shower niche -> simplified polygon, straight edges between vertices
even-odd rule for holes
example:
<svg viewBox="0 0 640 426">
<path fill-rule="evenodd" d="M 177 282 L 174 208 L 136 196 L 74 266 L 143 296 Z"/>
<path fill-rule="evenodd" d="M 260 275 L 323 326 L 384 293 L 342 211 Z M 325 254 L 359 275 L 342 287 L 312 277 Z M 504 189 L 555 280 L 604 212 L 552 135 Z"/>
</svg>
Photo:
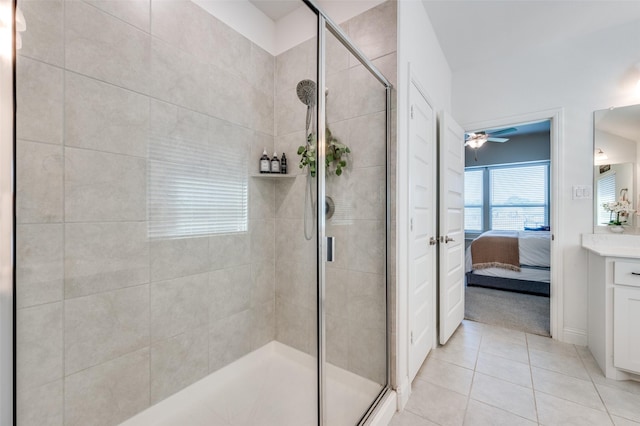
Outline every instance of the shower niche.
<svg viewBox="0 0 640 426">
<path fill-rule="evenodd" d="M 309 33 L 283 51 L 269 51 L 217 18 L 203 1 L 152 0 L 150 9 L 128 2 L 117 7 L 106 2 L 18 1 L 27 23 L 16 67 L 17 160 L 16 164 L 17 424 L 104 425 L 246 424 L 347 426 L 365 422 L 390 389 L 388 284 L 390 209 L 391 84 L 378 68 L 395 74 L 396 3 L 388 0 L 337 25 L 309 0 L 295 12 Z M 257 161 L 264 150 L 287 154 L 288 174 L 258 174 Z M 299 148 L 312 155 L 300 166 Z M 373 61 L 357 48 L 363 41 Z"/>
</svg>

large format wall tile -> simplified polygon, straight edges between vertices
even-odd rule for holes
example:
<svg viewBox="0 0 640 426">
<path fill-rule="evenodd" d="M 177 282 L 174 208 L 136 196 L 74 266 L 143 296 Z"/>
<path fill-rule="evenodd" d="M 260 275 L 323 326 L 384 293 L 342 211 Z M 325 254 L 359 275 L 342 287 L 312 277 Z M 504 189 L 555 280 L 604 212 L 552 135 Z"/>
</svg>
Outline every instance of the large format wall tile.
<svg viewBox="0 0 640 426">
<path fill-rule="evenodd" d="M 208 326 L 209 290 L 208 274 L 204 273 L 151 284 L 151 334 L 152 340 L 165 339 L 198 328 Z"/>
<path fill-rule="evenodd" d="M 313 325 L 316 322 L 312 321 L 316 314 L 315 310 L 310 309 L 289 303 L 276 297 L 276 339 L 280 342 L 307 353 L 311 352 L 311 340 L 316 338 L 317 333 Z"/>
<path fill-rule="evenodd" d="M 61 144 L 63 132 L 63 70 L 19 55 L 16 60 L 16 106 L 17 110 L 16 123 L 16 138 L 50 143 Z"/>
<path fill-rule="evenodd" d="M 348 140 L 349 146 L 351 150 L 350 160 L 353 168 L 358 168 L 374 166 L 385 166 L 386 162 L 386 113 L 382 111 L 377 113 L 364 115 L 350 120 Z"/>
<path fill-rule="evenodd" d="M 19 309 L 17 313 L 16 323 L 17 333 L 16 352 L 18 356 L 17 361 L 17 386 L 20 391 L 31 389 L 62 378 L 63 372 L 63 330 L 62 326 L 63 316 L 62 302 L 58 302 L 29 308 Z"/>
<path fill-rule="evenodd" d="M 17 307 L 19 308 L 62 300 L 63 296 L 63 224 L 47 224 L 41 225 L 35 224 L 33 225 L 18 225 L 16 235 L 16 279 L 19 284 L 16 288 Z"/>
<path fill-rule="evenodd" d="M 250 243 L 251 241 L 249 233 L 239 233 L 235 234 L 220 234 L 209 237 L 209 259 L 208 263 L 211 270 L 217 270 L 251 263 L 250 250 Z"/>
<path fill-rule="evenodd" d="M 250 222 L 250 238 L 251 262 L 271 261 L 275 258 L 274 249 L 274 233 L 275 235 L 274 221 L 270 219 L 268 220 L 254 220 Z"/>
<path fill-rule="evenodd" d="M 149 244 L 150 248 L 150 265 L 151 281 L 157 281 L 166 280 L 176 278 L 207 272 L 210 268 L 208 251 L 209 247 L 209 237 L 198 237 L 196 238 L 187 238 L 169 239 L 151 240 Z"/>
<path fill-rule="evenodd" d="M 209 372 L 208 337 L 207 326 L 175 336 L 169 339 L 158 342 L 151 347 L 151 403 L 153 404 L 206 376 Z"/>
<path fill-rule="evenodd" d="M 374 59 L 397 50 L 397 3 L 394 1 L 386 1 L 378 6 L 369 10 L 354 18 L 348 21 L 348 34 L 353 41 L 369 59 Z M 356 60 L 352 57 L 352 66 Z"/>
<path fill-rule="evenodd" d="M 209 319 L 211 325 L 220 320 L 249 309 L 251 302 L 252 283 L 251 276 L 251 269 L 250 264 L 236 267 L 214 271 L 209 274 L 210 294 L 210 300 Z"/>
<path fill-rule="evenodd" d="M 151 135 L 149 140 L 148 153 L 149 160 L 191 165 L 204 168 L 209 167 L 209 156 L 202 154 L 209 151 L 209 131 L 211 118 L 201 113 L 193 111 L 168 103 L 152 99 L 150 110 Z"/>
<path fill-rule="evenodd" d="M 199 6 L 190 1 L 178 0 L 152 0 L 152 21 L 151 34 L 174 47 L 192 54 L 202 59 L 206 62 L 212 62 L 215 55 L 213 47 L 215 27 L 222 24 Z"/>
<path fill-rule="evenodd" d="M 213 44 L 211 48 L 214 55 L 212 58 L 213 63 L 228 72 L 237 76 L 244 82 L 251 81 L 250 77 L 252 73 L 251 64 L 251 55 L 252 43 L 245 37 L 217 19 L 215 25 L 212 25 L 214 31 L 213 36 Z"/>
<path fill-rule="evenodd" d="M 274 340 L 275 338 L 275 300 L 272 300 L 263 304 L 252 307 L 251 312 L 251 330 L 252 334 L 251 339 L 251 350 L 257 349 Z"/>
<path fill-rule="evenodd" d="M 149 93 L 150 71 L 150 36 L 136 28 L 90 5 L 80 1 L 67 1 L 65 5 L 65 62 L 67 69 L 83 74 L 126 88 L 139 92 Z"/>
<path fill-rule="evenodd" d="M 146 220 L 146 160 L 139 158 L 81 149 L 67 148 L 65 152 L 65 221 L 70 222 L 128 221 Z"/>
<path fill-rule="evenodd" d="M 149 129 L 149 99 L 143 95 L 73 73 L 67 72 L 65 76 L 65 145 L 96 150 L 142 157 L 146 157 L 147 151 L 147 141 Z"/>
<path fill-rule="evenodd" d="M 63 426 L 63 380 L 61 379 L 36 388 L 25 390 L 18 389 L 16 397 L 17 411 L 16 415 L 20 426 Z"/>
<path fill-rule="evenodd" d="M 116 222 L 114 223 L 70 224 L 65 225 L 65 293 L 67 298 L 91 294 L 145 283 L 149 281 L 149 252 L 148 248 L 146 222 Z"/>
<path fill-rule="evenodd" d="M 143 285 L 89 296 L 71 299 L 65 302 L 65 371 L 67 375 L 105 362 L 149 345 L 149 285 Z"/>
<path fill-rule="evenodd" d="M 137 27 L 146 32 L 150 32 L 150 0 L 83 0 L 104 11 Z"/>
<path fill-rule="evenodd" d="M 64 37 L 63 26 L 64 0 L 20 0 L 18 5 L 24 14 L 25 20 L 28 25 L 28 31 L 21 33 L 23 47 L 20 51 L 21 55 L 25 56 L 58 66 L 63 66 L 64 60 Z"/>
<path fill-rule="evenodd" d="M 210 329 L 209 340 L 209 370 L 212 372 L 217 370 L 248 353 L 251 349 L 251 335 L 252 331 L 251 316 L 251 311 L 245 310 L 228 317 L 217 320 L 213 323 Z"/>
<path fill-rule="evenodd" d="M 239 76 L 217 65 L 211 65 L 208 71 L 209 79 L 208 86 L 210 89 L 207 112 L 211 116 L 235 123 L 249 128 L 254 121 L 254 114 L 252 110 L 253 102 L 252 94 L 254 89 Z"/>
<path fill-rule="evenodd" d="M 16 208 L 17 223 L 36 223 L 59 222 L 63 221 L 63 150 L 61 146 L 17 140 L 17 148 L 16 183 L 17 187 Z"/>
<path fill-rule="evenodd" d="M 149 349 L 146 348 L 66 377 L 65 382 L 65 425 L 74 426 L 109 426 L 116 425 L 148 407 L 150 398 L 149 355 Z"/>
<path fill-rule="evenodd" d="M 175 48 L 162 41 L 155 39 L 152 41 L 151 64 L 152 73 L 150 83 L 150 92 L 153 97 L 201 112 L 207 112 L 207 107 L 209 88 L 209 67 L 206 63 L 195 56 Z"/>
<path fill-rule="evenodd" d="M 251 65 L 249 71 L 251 72 L 250 83 L 257 89 L 268 95 L 273 99 L 275 87 L 275 57 L 254 43 L 251 44 Z"/>
</svg>

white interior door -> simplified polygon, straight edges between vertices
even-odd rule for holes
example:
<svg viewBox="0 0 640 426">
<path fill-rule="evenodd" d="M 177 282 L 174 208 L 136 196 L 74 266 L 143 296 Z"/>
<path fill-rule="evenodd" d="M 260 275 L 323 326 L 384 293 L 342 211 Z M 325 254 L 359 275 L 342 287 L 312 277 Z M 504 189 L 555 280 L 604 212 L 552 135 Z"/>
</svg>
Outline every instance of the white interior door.
<svg viewBox="0 0 640 426">
<path fill-rule="evenodd" d="M 440 238 L 439 253 L 439 344 L 445 344 L 464 318 L 465 305 L 464 266 L 464 222 L 463 218 L 464 210 L 464 130 L 445 112 L 440 123 L 439 176 L 439 234 Z"/>
<path fill-rule="evenodd" d="M 415 85 L 411 83 L 410 100 L 411 105 L 409 131 L 410 187 L 409 201 L 410 205 L 409 258 L 409 285 L 410 331 L 409 378 L 413 379 L 434 344 L 435 338 L 435 317 L 434 313 L 435 300 L 436 260 L 435 236 L 436 226 L 436 193 L 435 193 L 437 161 L 435 138 L 435 112 Z"/>
</svg>

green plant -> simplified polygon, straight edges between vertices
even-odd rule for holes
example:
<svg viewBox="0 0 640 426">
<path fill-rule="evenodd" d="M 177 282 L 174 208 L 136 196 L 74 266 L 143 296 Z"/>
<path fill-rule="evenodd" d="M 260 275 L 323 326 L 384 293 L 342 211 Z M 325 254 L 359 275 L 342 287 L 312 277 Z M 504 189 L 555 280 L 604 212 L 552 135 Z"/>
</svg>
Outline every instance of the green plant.
<svg viewBox="0 0 640 426">
<path fill-rule="evenodd" d="M 325 155 L 325 164 L 327 176 L 334 172 L 338 176 L 342 175 L 343 170 L 347 165 L 347 155 L 351 152 L 349 148 L 333 136 L 329 128 L 326 128 L 325 138 L 327 143 Z M 299 167 L 303 168 L 307 166 L 312 177 L 316 176 L 316 140 L 314 134 L 310 133 L 307 138 L 307 144 L 299 147 L 297 152 L 301 157 Z"/>
</svg>

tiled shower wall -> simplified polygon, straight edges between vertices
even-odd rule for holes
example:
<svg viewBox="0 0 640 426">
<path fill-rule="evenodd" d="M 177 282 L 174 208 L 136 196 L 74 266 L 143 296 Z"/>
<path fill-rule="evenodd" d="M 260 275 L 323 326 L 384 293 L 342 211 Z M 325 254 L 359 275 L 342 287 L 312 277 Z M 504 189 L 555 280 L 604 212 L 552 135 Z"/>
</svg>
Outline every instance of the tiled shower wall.
<svg viewBox="0 0 640 426">
<path fill-rule="evenodd" d="M 263 146 L 272 152 L 274 131 L 273 104 L 275 58 L 190 2 L 178 0 L 138 1 L 20 0 L 28 26 L 17 61 L 17 186 L 17 342 L 18 420 L 20 425 L 114 425 L 275 338 L 274 240 L 274 183 L 249 178 L 249 230 L 244 233 L 173 239 L 147 238 L 147 205 L 148 153 L 158 141 L 168 141 L 185 151 L 204 144 L 214 152 L 230 145 L 247 159 L 247 170 L 254 172 Z"/>
<path fill-rule="evenodd" d="M 326 193 L 336 202 L 336 215 L 327 221 L 327 235 L 336 237 L 337 261 L 327 265 L 326 289 L 327 325 L 326 348 L 328 362 L 380 383 L 386 382 L 385 261 L 384 253 L 385 235 L 385 89 L 331 34 L 327 32 L 327 124 L 334 136 L 350 147 L 349 166 L 342 176 L 328 177 Z M 304 238 L 305 191 L 308 184 L 305 172 L 298 168 L 297 148 L 305 142 L 305 124 L 306 106 L 297 98 L 295 89 L 298 82 L 304 79 L 316 80 L 315 43 L 315 38 L 276 56 L 276 150 L 287 152 L 291 172 L 297 174 L 295 179 L 277 183 L 276 191 L 276 334 L 279 341 L 314 355 L 316 351 L 316 324 L 315 239 L 308 241 Z M 388 1 L 340 25 L 343 29 L 392 83 L 396 85 L 396 2 Z M 388 248 L 390 275 L 395 277 L 395 243 Z M 391 152 L 395 152 L 395 119 L 392 124 Z M 395 179 L 391 181 L 391 200 L 395 200 Z M 395 166 L 391 166 L 390 174 L 395 177 Z M 395 117 L 395 90 L 392 111 Z M 392 230 L 396 219 L 392 216 Z M 396 163 L 392 154 L 391 163 Z"/>
</svg>

